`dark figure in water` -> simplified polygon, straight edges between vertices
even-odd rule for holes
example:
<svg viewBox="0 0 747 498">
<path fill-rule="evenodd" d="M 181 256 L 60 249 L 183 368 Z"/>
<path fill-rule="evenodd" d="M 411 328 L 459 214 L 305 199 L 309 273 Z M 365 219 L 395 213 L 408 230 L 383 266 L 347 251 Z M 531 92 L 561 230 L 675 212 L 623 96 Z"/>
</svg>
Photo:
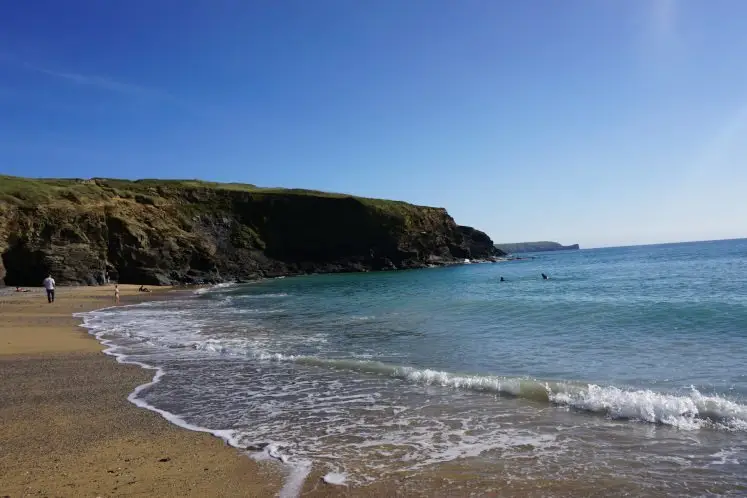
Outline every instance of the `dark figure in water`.
<svg viewBox="0 0 747 498">
<path fill-rule="evenodd" d="M 501 275 L 500 280 L 501 282 L 505 282 L 504 276 L 503 278 Z"/>
<path fill-rule="evenodd" d="M 543 280 L 547 280 L 548 278 L 549 277 L 545 274 L 543 273 L 541 274 L 543 279 Z"/>
</svg>

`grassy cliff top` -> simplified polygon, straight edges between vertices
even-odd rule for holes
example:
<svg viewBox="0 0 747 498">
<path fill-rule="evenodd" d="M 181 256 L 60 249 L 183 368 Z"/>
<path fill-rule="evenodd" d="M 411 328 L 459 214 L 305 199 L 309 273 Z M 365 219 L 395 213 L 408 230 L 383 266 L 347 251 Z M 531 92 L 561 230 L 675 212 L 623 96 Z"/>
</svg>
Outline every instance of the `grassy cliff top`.
<svg viewBox="0 0 747 498">
<path fill-rule="evenodd" d="M 157 204 L 159 200 L 165 200 L 179 196 L 180 192 L 193 191 L 228 191 L 249 193 L 258 200 L 264 197 L 316 197 L 320 198 L 355 199 L 366 205 L 389 211 L 404 214 L 414 209 L 424 209 L 406 202 L 360 197 L 343 194 L 301 189 L 265 188 L 250 184 L 209 182 L 198 180 L 170 180 L 152 179 L 130 180 L 99 178 L 85 179 L 37 179 L 0 175 L 0 201 L 23 207 L 30 207 L 38 205 L 64 203 L 83 204 L 106 201 L 117 198 L 133 199 L 150 204 Z"/>
</svg>

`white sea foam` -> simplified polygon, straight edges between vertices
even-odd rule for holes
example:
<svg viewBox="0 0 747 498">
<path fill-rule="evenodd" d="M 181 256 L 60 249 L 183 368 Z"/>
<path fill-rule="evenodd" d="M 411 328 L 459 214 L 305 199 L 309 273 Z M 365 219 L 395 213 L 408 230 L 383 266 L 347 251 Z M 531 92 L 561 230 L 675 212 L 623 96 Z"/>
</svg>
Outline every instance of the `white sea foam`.
<svg viewBox="0 0 747 498">
<path fill-rule="evenodd" d="M 279 493 L 279 498 L 294 498 L 300 496 L 303 485 L 312 468 L 312 463 L 307 460 L 301 460 L 296 462 L 292 465 L 284 483 L 284 484 Z"/>
<path fill-rule="evenodd" d="M 83 327 L 88 328 L 90 333 L 94 335 L 106 348 L 102 351 L 107 355 L 114 356 L 119 363 L 132 364 L 137 365 L 146 370 L 154 370 L 155 374 L 150 382 L 137 386 L 128 397 L 128 400 L 137 406 L 158 413 L 168 420 L 176 425 L 193 431 L 210 433 L 222 439 L 229 444 L 235 443 L 235 431 L 227 430 L 217 430 L 209 429 L 194 425 L 189 423 L 182 418 L 174 414 L 151 405 L 139 398 L 139 394 L 144 390 L 149 388 L 160 382 L 161 379 L 165 373 L 163 369 L 140 362 L 128 359 L 126 355 L 120 351 L 118 346 L 111 340 L 103 338 L 108 330 L 91 324 L 87 318 L 93 313 L 87 313 L 73 314 L 75 316 L 83 319 Z"/>
<path fill-rule="evenodd" d="M 322 478 L 325 483 L 333 485 L 345 485 L 347 478 L 347 474 L 338 472 L 329 472 Z"/>
<path fill-rule="evenodd" d="M 365 373 L 381 374 L 403 379 L 419 384 L 436 385 L 458 389 L 492 392 L 537 400 L 545 400 L 557 405 L 566 406 L 585 411 L 604 414 L 614 419 L 625 419 L 669 425 L 688 430 L 697 429 L 706 426 L 735 430 L 744 430 L 747 426 L 747 407 L 719 396 L 704 396 L 693 387 L 688 395 L 665 394 L 647 390 L 625 390 L 612 386 L 604 387 L 592 384 L 587 385 L 561 382 L 542 382 L 531 379 L 475 375 L 471 376 L 459 375 L 448 372 L 390 365 L 379 362 L 343 359 L 324 359 L 311 356 L 289 355 L 278 353 L 261 353 L 253 356 L 262 360 L 282 362 L 296 362 L 311 365 L 353 370 Z"/>
<path fill-rule="evenodd" d="M 747 421 L 747 407 L 717 396 L 704 396 L 693 387 L 688 395 L 663 394 L 647 390 L 626 391 L 613 386 L 606 387 L 590 384 L 585 388 L 572 391 L 549 392 L 549 400 L 554 403 L 586 411 L 601 413 L 615 419 L 628 419 L 674 426 L 686 430 L 698 429 L 705 426 L 737 430 L 743 430 Z"/>
<path fill-rule="evenodd" d="M 688 394 L 671 394 L 645 390 L 627 390 L 612 386 L 551 381 L 540 381 L 530 378 L 475 375 L 464 375 L 443 371 L 387 364 L 376 361 L 351 358 L 326 358 L 310 355 L 295 355 L 269 351 L 261 339 L 217 339 L 179 341 L 171 347 L 187 347 L 195 350 L 231 356 L 241 356 L 263 361 L 280 362 L 293 362 L 306 365 L 380 375 L 403 379 L 415 384 L 434 385 L 458 389 L 501 394 L 548 402 L 557 405 L 594 413 L 599 413 L 614 419 L 625 419 L 674 426 L 687 431 L 707 427 L 731 430 L 747 430 L 747 406 L 716 395 L 707 396 L 692 388 Z M 324 343 L 327 339 L 322 335 L 310 336 L 294 336 L 293 340 L 299 343 Z M 150 341 L 156 345 L 162 345 L 157 341 Z"/>
<path fill-rule="evenodd" d="M 292 361 L 306 364 L 348 369 L 368 373 L 376 373 L 404 379 L 414 383 L 505 394 L 537 400 L 545 400 L 554 404 L 606 415 L 614 419 L 626 419 L 674 426 L 681 429 L 690 430 L 706 427 L 744 431 L 747 426 L 747 406 L 718 396 L 704 396 L 693 387 L 688 395 L 663 394 L 648 390 L 625 390 L 612 386 L 604 387 L 592 384 L 585 385 L 561 382 L 542 382 L 531 379 L 474 375 L 470 376 L 459 375 L 447 372 L 389 365 L 378 362 L 340 359 L 323 359 L 314 357 L 264 353 L 258 359 L 274 361 Z"/>
<path fill-rule="evenodd" d="M 290 296 L 286 293 L 264 293 L 262 294 L 249 294 L 240 296 L 240 299 L 250 300 L 253 299 L 260 299 L 281 298 Z"/>
<path fill-rule="evenodd" d="M 437 462 L 479 455 L 485 451 L 501 447 L 510 448 L 522 440 L 520 435 L 508 432 L 486 436 L 469 435 L 465 429 L 452 430 L 448 424 L 427 417 L 407 415 L 407 408 L 394 409 L 390 404 L 377 404 L 378 393 L 340 391 L 331 383 L 329 391 L 319 392 L 314 381 L 299 380 L 289 390 L 270 379 L 261 394 L 262 404 L 258 406 L 266 416 L 266 420 L 252 420 L 245 428 L 225 429 L 192 424 L 182 416 L 163 409 L 146 400 L 146 394 L 166 375 L 164 370 L 130 358 L 109 338 L 112 334 L 134 340 L 146 336 L 155 348 L 179 349 L 185 346 L 212 354 L 252 354 L 257 358 L 281 363 L 300 362 L 320 366 L 320 358 L 259 352 L 258 344 L 243 340 L 219 340 L 183 341 L 185 332 L 164 333 L 160 338 L 143 330 L 140 335 L 121 323 L 113 327 L 105 318 L 109 312 L 105 311 L 83 314 L 84 324 L 107 348 L 105 352 L 116 357 L 117 361 L 136 364 L 156 371 L 152 381 L 135 389 L 127 399 L 138 406 L 158 413 L 174 424 L 190 430 L 211 433 L 233 446 L 253 450 L 252 457 L 271 459 L 282 463 L 288 470 L 280 496 L 289 497 L 298 496 L 311 469 L 313 459 L 336 461 L 346 454 L 345 461 L 369 448 L 373 451 L 397 448 L 402 468 L 417 469 Z M 283 421 L 288 414 L 283 408 L 282 400 L 288 396 L 298 396 L 307 391 L 315 394 L 307 400 L 313 410 L 289 427 Z M 356 409 L 360 413 L 391 413 L 404 419 L 388 426 L 370 423 L 363 419 L 349 418 Z M 294 442 L 290 444 L 274 441 L 264 443 L 258 453 L 258 445 L 246 443 L 259 437 L 263 441 L 285 432 Z M 327 473 L 329 484 L 346 485 L 349 479 L 347 472 L 340 470 Z M 385 468 L 392 459 L 380 455 L 375 462 L 370 462 L 370 468 Z M 325 440 L 330 437 L 337 438 L 342 446 L 334 451 Z M 351 434 L 369 434 L 362 442 L 347 441 Z M 548 441 L 528 435 L 539 447 Z M 272 398 L 277 398 L 281 404 L 273 408 Z M 366 470 L 360 469 L 358 478 L 364 478 Z M 122 313 L 119 317 L 126 324 L 127 317 Z M 344 360 L 336 368 L 350 364 Z M 178 320 L 180 315 L 174 312 L 173 319 Z M 318 436 L 312 435 L 318 430 L 324 431 Z M 413 423 L 423 425 L 419 431 Z M 140 327 L 144 320 L 136 320 Z"/>
<path fill-rule="evenodd" d="M 219 290 L 225 289 L 234 287 L 239 284 L 233 283 L 222 283 L 213 285 L 210 286 L 202 287 L 194 291 L 194 295 L 201 295 L 210 292 L 215 292 Z"/>
<path fill-rule="evenodd" d="M 242 449 L 241 440 L 243 435 L 239 431 L 228 429 L 213 429 L 189 423 L 183 418 L 178 415 L 159 408 L 145 401 L 139 395 L 145 390 L 159 383 L 164 375 L 166 370 L 142 362 L 131 360 L 120 348 L 114 341 L 104 337 L 113 330 L 100 323 L 93 324 L 91 319 L 101 315 L 110 309 L 117 309 L 112 307 L 92 312 L 73 314 L 84 321 L 81 326 L 88 329 L 90 333 L 107 348 L 102 351 L 108 355 L 115 357 L 117 362 L 125 364 L 133 364 L 147 370 L 154 370 L 155 374 L 150 382 L 137 386 L 126 399 L 137 406 L 157 413 L 173 424 L 191 431 L 208 433 L 223 440 L 226 444 Z M 266 454 L 285 465 L 287 470 L 287 477 L 279 493 L 279 498 L 294 498 L 300 495 L 303 483 L 311 470 L 311 462 L 302 459 L 293 460 L 287 455 L 281 452 L 278 445 L 269 444 L 261 454 Z"/>
<path fill-rule="evenodd" d="M 739 459 L 735 456 L 739 452 L 735 449 L 731 448 L 729 449 L 723 449 L 716 453 L 710 455 L 714 460 L 712 465 L 725 465 L 730 464 L 735 465 L 739 465 L 740 463 Z"/>
<path fill-rule="evenodd" d="M 261 441 L 264 446 L 253 457 L 274 459 L 289 469 L 281 496 L 298 496 L 313 462 L 334 462 L 325 476 L 341 485 L 361 483 L 368 469 L 416 470 L 435 463 L 479 456 L 497 450 L 504 459 L 513 451 L 520 457 L 557 454 L 562 446 L 556 436 L 515 429 L 500 419 L 501 414 L 460 414 L 458 419 L 427 411 L 427 404 L 415 410 L 404 401 L 393 402 L 396 389 L 414 393 L 444 393 L 443 389 L 426 389 L 421 386 L 438 386 L 455 390 L 454 396 L 469 396 L 472 391 L 526 398 L 572 409 L 602 414 L 613 419 L 628 419 L 673 426 L 685 430 L 715 428 L 733 431 L 747 430 L 747 406 L 717 395 L 705 395 L 693 389 L 685 393 L 661 393 L 582 383 L 539 381 L 531 378 L 472 375 L 384 363 L 365 358 L 324 358 L 326 335 L 299 332 L 265 333 L 259 328 L 250 333 L 234 334 L 237 329 L 255 327 L 251 312 L 232 318 L 225 307 L 218 311 L 223 328 L 216 331 L 203 308 L 191 308 L 187 302 L 155 312 L 142 306 L 103 310 L 82 315 L 86 326 L 118 361 L 156 370 L 153 381 L 137 388 L 128 398 L 135 404 L 158 413 L 177 425 L 192 430 L 210 433 L 239 448 L 249 448 L 247 441 Z M 218 410 L 207 404 L 198 406 L 192 414 L 182 416 L 161 409 L 157 399 L 149 404 L 148 389 L 161 382 L 165 370 L 129 358 L 123 353 L 141 347 L 146 355 L 204 359 L 216 355 L 256 360 L 257 375 L 251 383 L 232 386 L 229 377 L 220 394 L 236 401 L 250 398 L 253 411 L 244 422 L 212 423 L 210 418 L 201 426 L 189 422 L 199 410 Z M 713 454 L 715 462 L 733 463 L 737 456 Z M 309 347 L 295 349 L 316 354 L 289 354 L 285 352 L 301 344 Z M 351 464 L 363 455 L 366 468 Z M 309 378 L 298 377 L 298 372 L 314 372 Z M 117 347 L 115 340 L 133 347 Z M 344 371 L 367 375 L 343 375 Z M 247 364 L 230 360 L 224 364 Z M 264 294 L 273 297 L 286 297 L 278 294 Z"/>
</svg>

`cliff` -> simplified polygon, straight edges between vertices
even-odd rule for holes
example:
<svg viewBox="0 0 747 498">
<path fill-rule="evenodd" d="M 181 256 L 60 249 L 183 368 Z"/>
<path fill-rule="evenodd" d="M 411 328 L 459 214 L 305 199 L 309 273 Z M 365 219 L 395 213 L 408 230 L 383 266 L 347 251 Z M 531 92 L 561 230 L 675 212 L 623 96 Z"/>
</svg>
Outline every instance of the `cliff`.
<svg viewBox="0 0 747 498">
<path fill-rule="evenodd" d="M 444 209 L 410 205 L 405 203 L 302 190 L 264 189 L 250 185 L 171 180 L 147 180 L 131 181 L 107 179 L 78 180 L 26 179 L 0 175 L 0 284 L 36 286 L 50 271 L 59 283 L 100 284 L 105 270 L 118 282 L 151 284 L 209 283 L 296 274 L 416 268 L 453 263 L 465 259 L 487 259 L 503 254 L 482 231 L 457 225 Z"/>
<path fill-rule="evenodd" d="M 495 247 L 503 252 L 513 254 L 518 253 L 539 252 L 565 250 L 579 250 L 579 244 L 564 246 L 556 242 L 544 241 L 538 242 L 506 243 L 500 244 L 496 244 Z"/>
</svg>

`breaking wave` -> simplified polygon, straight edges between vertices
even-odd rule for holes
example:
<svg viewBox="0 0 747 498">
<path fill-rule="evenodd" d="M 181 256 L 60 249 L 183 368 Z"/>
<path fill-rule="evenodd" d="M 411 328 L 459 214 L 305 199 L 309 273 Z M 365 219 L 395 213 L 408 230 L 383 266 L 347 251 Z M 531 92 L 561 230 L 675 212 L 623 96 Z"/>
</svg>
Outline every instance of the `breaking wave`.
<svg viewBox="0 0 747 498">
<path fill-rule="evenodd" d="M 612 419 L 620 419 L 668 425 L 687 430 L 703 428 L 713 428 L 731 430 L 747 430 L 747 406 L 717 395 L 704 395 L 692 386 L 688 393 L 680 394 L 661 393 L 646 389 L 633 390 L 587 383 L 560 381 L 546 381 L 525 377 L 513 377 L 459 374 L 450 372 L 389 364 L 373 360 L 319 358 L 315 356 L 291 355 L 258 351 L 247 345 L 217 340 L 210 340 L 182 344 L 181 346 L 214 353 L 247 356 L 257 360 L 275 362 L 289 362 L 318 367 L 391 377 L 422 385 L 431 385 L 511 396 L 587 412 L 602 414 Z"/>
</svg>

